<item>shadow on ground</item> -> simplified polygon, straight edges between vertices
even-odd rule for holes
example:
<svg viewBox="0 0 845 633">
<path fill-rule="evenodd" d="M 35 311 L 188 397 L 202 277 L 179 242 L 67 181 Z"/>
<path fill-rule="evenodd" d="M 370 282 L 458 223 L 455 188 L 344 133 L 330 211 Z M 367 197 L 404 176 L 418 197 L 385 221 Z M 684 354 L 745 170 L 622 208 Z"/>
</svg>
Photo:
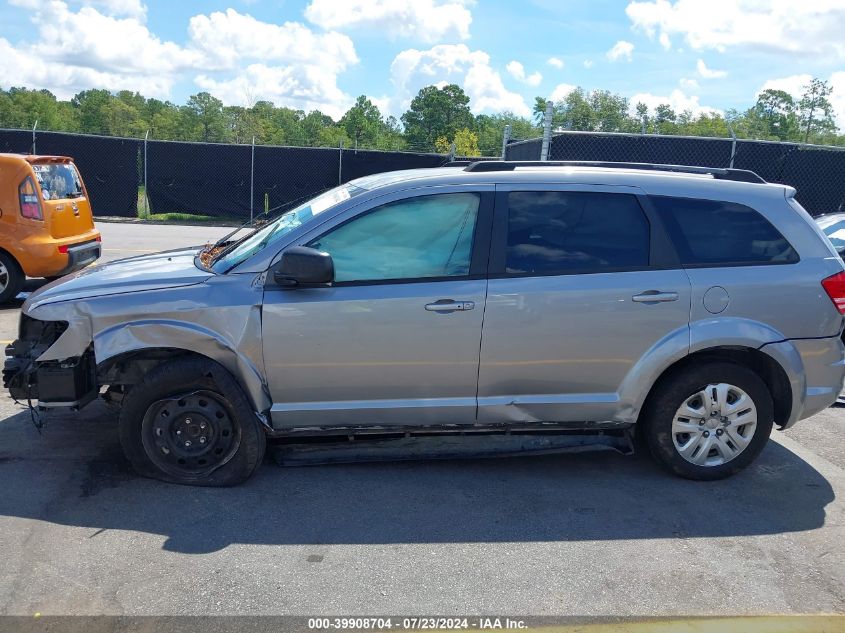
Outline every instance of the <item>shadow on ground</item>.
<svg viewBox="0 0 845 633">
<path fill-rule="evenodd" d="M 648 458 L 602 453 L 454 461 L 433 461 L 280 468 L 267 462 L 248 484 L 229 489 L 207 489 L 175 486 L 136 477 L 129 470 L 119 450 L 114 415 L 98 402 L 79 414 L 53 417 L 39 436 L 24 410 L 0 423 L 0 514 L 105 530 L 129 530 L 165 535 L 164 549 L 192 554 L 215 551 L 234 543 L 261 544 L 345 544 L 560 541 L 714 537 L 768 534 L 808 530 L 822 526 L 834 493 L 828 481 L 802 459 L 773 441 L 753 466 L 730 480 L 708 483 L 685 481 L 662 472 Z"/>
</svg>

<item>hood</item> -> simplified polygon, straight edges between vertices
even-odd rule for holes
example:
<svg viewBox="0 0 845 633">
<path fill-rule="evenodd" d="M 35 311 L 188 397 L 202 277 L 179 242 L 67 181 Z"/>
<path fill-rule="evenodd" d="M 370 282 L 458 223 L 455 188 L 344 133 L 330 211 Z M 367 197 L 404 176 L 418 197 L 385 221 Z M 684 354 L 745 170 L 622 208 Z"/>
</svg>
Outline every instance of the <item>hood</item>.
<svg viewBox="0 0 845 633">
<path fill-rule="evenodd" d="M 199 268 L 193 263 L 199 251 L 198 247 L 193 248 L 170 251 L 118 260 L 91 266 L 43 286 L 28 297 L 23 307 L 24 312 L 43 304 L 116 294 L 170 288 L 200 283 L 214 274 Z"/>
</svg>

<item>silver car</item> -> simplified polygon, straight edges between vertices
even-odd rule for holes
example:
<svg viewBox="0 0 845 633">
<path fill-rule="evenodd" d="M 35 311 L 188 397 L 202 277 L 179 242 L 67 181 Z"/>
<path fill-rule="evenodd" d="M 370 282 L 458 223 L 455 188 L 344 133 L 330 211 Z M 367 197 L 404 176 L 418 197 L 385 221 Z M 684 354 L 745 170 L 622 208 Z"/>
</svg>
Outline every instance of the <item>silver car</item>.
<svg viewBox="0 0 845 633">
<path fill-rule="evenodd" d="M 3 381 L 13 397 L 41 408 L 82 407 L 100 394 L 119 408 L 119 436 L 128 459 L 140 474 L 180 483 L 227 486 L 247 479 L 261 463 L 268 438 L 336 436 L 353 438 L 371 433 L 530 433 L 636 438 L 669 470 L 686 478 L 712 480 L 732 475 L 752 462 L 764 447 L 774 424 L 783 429 L 832 405 L 843 385 L 845 357 L 841 338 L 845 311 L 845 265 L 787 186 L 766 183 L 748 171 L 648 165 L 486 162 L 457 167 L 394 172 L 358 179 L 319 196 L 236 241 L 107 263 L 83 270 L 32 293 L 22 308 L 19 339 L 8 347 Z"/>
</svg>

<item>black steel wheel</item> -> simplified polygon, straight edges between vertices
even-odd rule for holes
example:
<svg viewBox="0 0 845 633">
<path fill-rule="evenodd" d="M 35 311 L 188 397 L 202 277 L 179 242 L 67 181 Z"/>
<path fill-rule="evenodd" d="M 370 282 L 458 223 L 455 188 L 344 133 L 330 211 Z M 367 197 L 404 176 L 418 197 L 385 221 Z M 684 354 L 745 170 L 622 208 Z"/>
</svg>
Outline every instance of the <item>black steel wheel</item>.
<svg viewBox="0 0 845 633">
<path fill-rule="evenodd" d="M 149 407 L 142 423 L 142 440 L 147 453 L 153 463 L 162 470 L 178 476 L 186 475 L 202 476 L 212 472 L 229 461 L 235 455 L 240 443 L 239 427 L 233 422 L 226 402 L 216 393 L 208 391 L 197 391 L 159 400 Z"/>
<path fill-rule="evenodd" d="M 248 479 L 263 460 L 266 442 L 265 433 L 241 387 L 227 370 L 215 362 L 204 358 L 189 356 L 164 363 L 148 373 L 140 383 L 132 387 L 122 404 L 120 415 L 120 437 L 125 454 L 139 474 L 175 483 L 210 486 L 234 485 Z"/>
</svg>

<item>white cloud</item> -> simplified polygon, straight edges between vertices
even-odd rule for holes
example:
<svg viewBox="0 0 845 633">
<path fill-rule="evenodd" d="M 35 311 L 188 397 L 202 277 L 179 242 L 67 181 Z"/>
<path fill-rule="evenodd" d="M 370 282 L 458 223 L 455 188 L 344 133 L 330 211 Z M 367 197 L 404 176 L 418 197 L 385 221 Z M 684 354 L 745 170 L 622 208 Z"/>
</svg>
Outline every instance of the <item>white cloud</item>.
<svg viewBox="0 0 845 633">
<path fill-rule="evenodd" d="M 116 17 L 104 14 L 91 6 L 84 6 L 77 11 L 71 10 L 67 3 L 59 0 L 33 4 L 32 22 L 36 27 L 31 42 L 23 41 L 13 46 L 3 39 L 3 47 L 10 49 L 0 56 L 0 75 L 5 85 L 22 85 L 49 89 L 63 99 L 82 89 L 98 88 L 138 90 L 150 96 L 167 97 L 178 73 L 199 62 L 197 56 L 174 43 L 160 40 L 136 17 Z"/>
<path fill-rule="evenodd" d="M 634 49 L 634 45 L 630 42 L 619 40 L 606 54 L 607 58 L 612 61 L 616 61 L 623 59 L 630 62 L 632 58 L 632 53 Z"/>
<path fill-rule="evenodd" d="M 288 22 L 279 25 L 260 21 L 247 14 L 242 14 L 230 8 L 224 12 L 215 12 L 208 15 L 198 15 L 191 18 L 189 24 L 190 46 L 202 51 L 207 63 L 224 68 L 232 68 L 243 58 L 267 61 L 298 63 L 320 67 L 337 73 L 358 62 L 353 42 L 348 36 L 334 32 L 318 34 L 300 23 Z"/>
<path fill-rule="evenodd" d="M 0 39 L 0 76 L 4 85 L 22 85 L 49 89 L 61 98 L 67 98 L 82 89 L 95 88 L 136 90 L 146 96 L 169 98 L 175 82 L 194 80 L 197 85 L 213 93 L 227 103 L 245 104 L 256 99 L 270 99 L 281 105 L 320 109 L 335 113 L 352 101 L 337 86 L 338 74 L 359 60 L 348 36 L 334 32 L 316 33 L 300 23 L 270 24 L 233 10 L 195 16 L 189 21 L 187 42 L 183 45 L 161 40 L 144 25 L 143 4 L 138 0 L 83 0 L 81 8 L 73 11 L 66 0 L 13 0 L 18 4 L 34 2 L 32 20 L 36 27 L 31 42 L 21 42 L 13 47 L 6 39 Z"/>
<path fill-rule="evenodd" d="M 688 78 L 681 78 L 679 81 L 680 86 L 686 89 L 697 90 L 700 86 L 697 80 Z"/>
<path fill-rule="evenodd" d="M 677 35 L 682 36 L 694 50 L 713 49 L 723 51 L 730 47 L 741 46 L 768 52 L 829 56 L 839 61 L 845 60 L 845 40 L 840 36 L 845 28 L 845 4 L 840 0 L 710 0 L 706 2 L 699 0 L 635 0 L 627 5 L 626 12 L 634 27 L 651 37 Z"/>
<path fill-rule="evenodd" d="M 666 50 L 670 50 L 672 45 L 670 37 L 666 32 L 662 32 L 659 37 L 659 42 L 662 47 Z"/>
<path fill-rule="evenodd" d="M 564 100 L 568 94 L 577 88 L 577 86 L 570 84 L 565 83 L 561 83 L 556 86 L 553 90 L 549 98 L 552 102 L 558 103 Z"/>
<path fill-rule="evenodd" d="M 583 65 L 586 69 L 591 69 L 594 64 L 593 60 L 587 59 L 588 60 L 584 60 Z"/>
<path fill-rule="evenodd" d="M 472 51 L 465 44 L 441 44 L 426 50 L 409 49 L 401 52 L 394 58 L 391 67 L 391 78 L 397 92 L 391 101 L 390 113 L 396 114 L 404 111 L 417 91 L 425 85 L 455 83 L 461 85 L 471 100 L 470 107 L 477 113 L 510 111 L 521 116 L 531 116 L 531 110 L 521 95 L 510 91 L 504 86 L 501 75 L 490 66 L 490 57 L 486 52 L 479 50 Z"/>
<path fill-rule="evenodd" d="M 708 106 L 704 106 L 700 104 L 698 96 L 689 96 L 679 89 L 675 89 L 667 96 L 655 95 L 651 93 L 638 93 L 632 96 L 629 101 L 632 113 L 635 111 L 636 104 L 641 102 L 646 104 L 652 112 L 658 105 L 667 104 L 678 114 L 688 110 L 692 112 L 694 116 L 703 113 L 722 113 L 718 109 Z"/>
<path fill-rule="evenodd" d="M 140 19 L 145 19 L 147 10 L 146 5 L 140 0 L 82 0 L 83 5 L 93 7 L 108 15 L 115 16 L 123 16 L 134 17 Z"/>
<path fill-rule="evenodd" d="M 531 73 L 530 75 L 526 74 L 524 66 L 519 62 L 514 60 L 507 64 L 506 69 L 510 75 L 519 81 L 533 87 L 538 86 L 542 80 L 542 75 L 538 72 Z"/>
<path fill-rule="evenodd" d="M 727 76 L 727 71 L 711 69 L 707 67 L 703 59 L 698 59 L 696 68 L 700 76 L 707 79 L 718 78 L 722 78 Z"/>
<path fill-rule="evenodd" d="M 307 111 L 318 109 L 338 120 L 352 104 L 352 98 L 341 91 L 336 85 L 335 76 L 331 71 L 315 66 L 290 65 L 286 66 L 267 66 L 259 62 L 248 66 L 231 79 L 221 81 L 202 74 L 196 77 L 195 83 L 201 88 L 215 95 L 227 104 L 249 105 L 250 100 L 269 100 L 275 103 Z"/>
<path fill-rule="evenodd" d="M 553 56 L 548 59 L 546 63 L 551 66 L 558 69 L 562 69 L 565 65 L 564 61 L 559 58 Z"/>
<path fill-rule="evenodd" d="M 106 88 L 110 90 L 125 90 L 140 91 L 147 97 L 168 98 L 175 80 L 171 74 L 146 73 L 116 73 L 83 66 L 66 64 L 55 62 L 46 63 L 33 52 L 31 47 L 14 46 L 5 39 L 0 38 L 0 74 L 4 87 L 13 86 L 24 86 L 51 90 L 59 99 L 67 100 L 81 90 L 92 88 Z"/>
<path fill-rule="evenodd" d="M 472 16 L 468 6 L 471 0 L 345 0 L 341 2 L 334 0 L 312 0 L 305 10 L 305 17 L 313 23 L 327 29 L 367 28 L 391 38 L 414 38 L 427 43 L 432 43 L 451 38 L 468 39 Z"/>
</svg>

